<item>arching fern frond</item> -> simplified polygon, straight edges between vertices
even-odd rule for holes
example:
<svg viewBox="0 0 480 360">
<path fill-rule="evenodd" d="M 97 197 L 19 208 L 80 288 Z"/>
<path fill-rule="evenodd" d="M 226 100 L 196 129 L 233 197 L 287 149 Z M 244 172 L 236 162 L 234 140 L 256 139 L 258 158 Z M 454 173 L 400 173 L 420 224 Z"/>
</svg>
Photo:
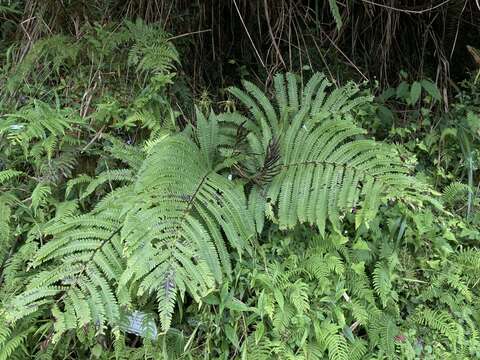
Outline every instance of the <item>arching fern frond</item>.
<svg viewBox="0 0 480 360">
<path fill-rule="evenodd" d="M 196 144 L 183 135 L 168 138 L 156 145 L 140 170 L 135 186 L 136 200 L 129 211 L 121 234 L 125 245 L 125 252 L 128 257 L 128 270 L 122 278 L 122 284 L 131 281 L 138 285 L 139 295 L 148 294 L 155 295 L 159 304 L 160 319 L 164 330 L 168 330 L 177 293 L 183 294 L 187 290 L 197 300 L 214 287 L 216 281 L 221 281 L 224 273 L 231 274 L 231 267 L 228 252 L 225 247 L 222 232 L 232 246 L 240 252 L 248 247 L 247 239 L 252 236 L 253 224 L 247 213 L 245 196 L 242 188 L 237 186 L 226 178 L 216 173 L 208 151 L 200 151 Z M 202 149 L 209 142 L 205 139 L 201 139 Z"/>
<path fill-rule="evenodd" d="M 70 109 L 56 109 L 41 101 L 35 100 L 33 104 L 24 107 L 14 114 L 7 114 L 0 125 L 0 134 L 5 134 L 8 140 L 13 143 L 26 147 L 29 142 L 35 139 L 44 140 L 41 146 L 46 152 L 55 144 L 51 143 L 57 141 L 70 130 L 79 125 L 84 124 L 84 119 L 80 118 L 75 112 Z"/>
<path fill-rule="evenodd" d="M 31 206 L 34 212 L 36 212 L 39 207 L 44 204 L 46 200 L 51 194 L 51 189 L 49 185 L 50 184 L 39 182 L 37 186 L 33 189 L 31 197 Z"/>
<path fill-rule="evenodd" d="M 388 302 L 392 300 L 394 301 L 398 300 L 397 294 L 392 290 L 391 271 L 389 266 L 386 261 L 379 261 L 376 265 L 373 272 L 373 286 L 380 299 L 381 303 L 384 308 L 387 306 Z"/>
<path fill-rule="evenodd" d="M 456 265 L 461 268 L 462 273 L 467 277 L 469 282 L 477 283 L 477 280 L 480 275 L 480 250 L 476 249 L 465 249 L 460 251 L 456 257 Z"/>
<path fill-rule="evenodd" d="M 451 315 L 444 311 L 440 310 L 433 310 L 427 308 L 423 309 L 419 309 L 416 313 L 412 318 L 413 321 L 420 324 L 440 332 L 443 335 L 448 338 L 452 346 L 455 347 L 459 343 L 463 343 L 463 333 L 460 331 L 461 327 L 457 323 L 452 317 Z"/>
<path fill-rule="evenodd" d="M 107 134 L 102 136 L 111 143 L 107 145 L 105 149 L 115 159 L 119 160 L 128 165 L 128 167 L 133 169 L 137 172 L 145 158 L 145 153 L 140 147 L 132 145 L 127 144 L 123 141 L 109 134 Z"/>
<path fill-rule="evenodd" d="M 118 208 L 98 213 L 64 218 L 60 221 L 52 224 L 44 230 L 45 235 L 55 237 L 37 251 L 31 266 L 35 268 L 42 266 L 43 270 L 33 276 L 23 293 L 13 299 L 10 310 L 7 315 L 10 321 L 15 321 L 37 310 L 41 306 L 47 304 L 51 307 L 52 314 L 55 318 L 56 341 L 63 332 L 93 323 L 100 333 L 106 324 L 115 325 L 119 318 L 119 310 L 114 285 L 124 269 L 124 262 L 122 258 L 122 248 L 119 235 L 120 227 Z"/>
<path fill-rule="evenodd" d="M 0 316 L 0 321 L 2 321 L 2 325 L 0 328 L 0 360 L 19 359 L 27 357 L 27 352 L 25 347 L 25 343 L 28 333 L 25 331 L 19 331 L 18 333 L 14 331 L 4 324 L 3 323 L 5 320 Z"/>
<path fill-rule="evenodd" d="M 192 137 L 185 134 L 168 136 L 153 146 L 137 174 L 130 170 L 112 170 L 105 172 L 91 182 L 84 194 L 89 194 L 100 184 L 110 180 L 117 180 L 131 184 L 112 190 L 89 214 L 75 216 L 75 208 L 55 218 L 42 229 L 43 238 L 50 239 L 37 252 L 30 267 L 41 270 L 32 276 L 24 292 L 12 300 L 9 320 L 15 321 L 46 305 L 55 319 L 55 340 L 67 330 L 93 324 L 100 333 L 107 324 L 113 327 L 118 325 L 121 304 L 131 308 L 136 298 L 153 297 L 158 301 L 160 319 L 164 332 L 169 329 L 177 296 L 187 292 L 198 302 L 222 280 L 224 275 L 231 276 L 230 256 L 225 240 L 240 253 L 249 248 L 248 242 L 254 232 L 254 225 L 247 208 L 245 193 L 241 184 L 230 180 L 218 172 L 225 167 L 218 153 L 219 136 L 215 118 L 201 120 L 199 127 Z M 91 180 L 87 177 L 67 185 L 69 193 L 75 184 Z M 40 186 L 36 197 L 40 198 L 44 192 Z"/>
<path fill-rule="evenodd" d="M 466 184 L 458 182 L 453 182 L 446 187 L 443 192 L 442 197 L 444 204 L 452 207 L 456 204 L 461 201 L 465 203 L 467 202 L 467 197 L 470 192 L 473 192 L 471 188 Z"/>
<path fill-rule="evenodd" d="M 345 360 L 349 359 L 348 350 L 348 345 L 346 340 L 344 336 L 339 333 L 338 326 L 330 322 L 326 322 L 318 325 L 315 330 L 317 338 L 324 350 L 328 351 L 328 358 L 331 360 Z"/>
<path fill-rule="evenodd" d="M 134 22 L 127 21 L 126 26 L 129 35 L 133 38 L 134 42 L 128 55 L 128 63 L 136 66 L 138 71 L 142 71 L 165 72 L 173 69 L 174 63 L 179 61 L 178 53 L 172 44 L 167 41 L 170 34 L 165 32 L 158 26 L 149 26 L 139 19 Z"/>
<path fill-rule="evenodd" d="M 103 172 L 90 182 L 86 188 L 81 194 L 80 199 L 83 199 L 95 192 L 98 187 L 106 183 L 110 184 L 110 187 L 112 182 L 117 182 L 130 183 L 134 181 L 134 173 L 129 169 L 114 169 L 112 170 L 108 170 Z M 84 179 L 83 177 L 79 179 Z"/>
<path fill-rule="evenodd" d="M 0 171 L 0 185 L 23 174 L 23 172 L 11 169 L 7 169 L 7 170 Z"/>
<path fill-rule="evenodd" d="M 394 358 L 395 354 L 395 338 L 398 334 L 398 328 L 393 318 L 385 313 L 378 313 L 371 317 L 370 322 L 368 329 L 368 333 L 371 340 L 373 344 L 377 345 L 383 354 L 388 358 Z"/>
<path fill-rule="evenodd" d="M 315 74 L 303 88 L 298 86 L 296 77 L 292 74 L 275 76 L 276 101 L 273 105 L 261 90 L 250 82 L 244 82 L 245 91 L 234 87 L 231 91 L 251 112 L 250 122 L 257 124 L 257 130 L 249 135 L 250 152 L 257 155 L 256 163 L 263 165 L 269 151 L 269 145 L 278 139 L 280 155 L 274 165 L 280 170 L 264 191 L 272 206 L 277 208 L 279 226 L 284 229 L 293 228 L 298 222 L 315 224 L 324 235 L 327 218 L 336 230 L 340 230 L 342 217 L 353 208 L 359 208 L 356 217 L 357 226 L 366 223 L 374 217 L 379 206 L 385 198 L 394 198 L 404 193 L 408 193 L 418 186 L 407 174 L 408 170 L 402 163 L 392 147 L 364 138 L 366 132 L 349 121 L 351 110 L 361 104 L 370 101 L 368 97 L 351 98 L 360 90 L 352 84 L 337 88 L 327 95 L 325 90 L 330 84 L 322 74 Z M 249 165 L 255 167 L 261 172 L 261 166 Z"/>
</svg>

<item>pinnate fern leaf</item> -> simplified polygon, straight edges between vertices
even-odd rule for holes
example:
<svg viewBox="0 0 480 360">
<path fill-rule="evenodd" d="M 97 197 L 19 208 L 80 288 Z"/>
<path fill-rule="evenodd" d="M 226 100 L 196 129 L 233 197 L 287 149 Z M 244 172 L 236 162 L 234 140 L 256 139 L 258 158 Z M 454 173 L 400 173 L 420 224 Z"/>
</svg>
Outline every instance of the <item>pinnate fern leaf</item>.
<svg viewBox="0 0 480 360">
<path fill-rule="evenodd" d="M 380 204 L 387 198 L 394 198 L 405 192 L 412 192 L 420 186 L 408 175 L 408 171 L 391 147 L 365 138 L 366 132 L 348 120 L 352 109 L 371 99 L 366 97 L 351 98 L 360 90 L 351 84 L 335 89 L 328 95 L 325 90 L 331 85 L 322 74 L 314 74 L 304 87 L 300 88 L 294 75 L 290 74 L 285 75 L 279 74 L 275 79 L 276 98 L 273 104 L 257 86 L 244 81 L 244 90 L 235 87 L 230 91 L 251 111 L 250 121 L 257 125 L 251 136 L 252 152 L 265 159 L 269 143 L 273 140 L 279 140 L 280 154 L 277 164 L 277 174 L 265 189 L 266 197 L 271 205 L 276 207 L 279 225 L 283 229 L 291 229 L 298 223 L 315 224 L 323 235 L 329 221 L 335 230 L 341 230 L 341 220 L 348 212 L 358 208 L 356 215 L 356 226 L 366 223 L 374 217 Z"/>
<path fill-rule="evenodd" d="M 54 340 L 58 340 L 64 331 L 92 323 L 101 332 L 106 324 L 115 325 L 119 318 L 119 309 L 114 286 L 124 269 L 124 262 L 121 257 L 122 249 L 118 233 L 120 227 L 117 211 L 113 209 L 102 213 L 68 217 L 53 223 L 45 229 L 45 234 L 54 238 L 40 248 L 32 262 L 31 267 L 44 269 L 32 277 L 24 292 L 13 299 L 8 317 L 11 322 L 22 318 L 46 304 L 50 304 L 55 321 L 56 334 Z M 63 304 L 61 310 L 59 304 Z"/>
<path fill-rule="evenodd" d="M 443 335 L 448 338 L 453 347 L 458 343 L 463 341 L 463 334 L 460 332 L 456 322 L 451 315 L 444 311 L 440 310 L 433 310 L 427 308 L 421 309 L 413 316 L 413 321 L 420 324 L 428 327 L 434 330 L 438 331 Z"/>
<path fill-rule="evenodd" d="M 195 143 L 183 135 L 169 138 L 156 145 L 140 171 L 135 185 L 136 201 L 128 213 L 122 231 L 122 238 L 125 244 L 129 271 L 121 278 L 124 283 L 131 281 L 138 284 L 140 294 L 154 294 L 158 300 L 163 329 L 168 330 L 177 292 L 184 293 L 186 289 L 198 300 L 212 288 L 216 282 L 222 281 L 223 274 L 229 274 L 231 267 L 228 253 L 225 246 L 222 233 L 224 233 L 231 246 L 241 252 L 247 247 L 247 239 L 252 236 L 253 224 L 247 209 L 245 196 L 242 188 L 215 172 L 205 153 L 200 151 Z"/>
<path fill-rule="evenodd" d="M 0 184 L 2 184 L 9 180 L 17 177 L 23 174 L 21 171 L 14 170 L 10 169 L 6 169 L 8 170 L 4 170 L 0 171 Z"/>
</svg>

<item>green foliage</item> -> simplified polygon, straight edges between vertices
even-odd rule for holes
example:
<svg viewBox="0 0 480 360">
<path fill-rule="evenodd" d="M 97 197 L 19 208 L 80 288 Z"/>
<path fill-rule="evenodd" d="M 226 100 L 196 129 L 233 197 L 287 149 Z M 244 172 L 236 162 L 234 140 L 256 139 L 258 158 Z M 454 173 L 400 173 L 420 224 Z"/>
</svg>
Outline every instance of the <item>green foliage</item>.
<svg viewBox="0 0 480 360">
<path fill-rule="evenodd" d="M 275 79 L 277 112 L 265 95 L 252 83 L 244 82 L 245 91 L 235 88 L 230 91 L 252 112 L 252 133 L 246 136 L 250 153 L 259 154 L 242 173 L 247 173 L 249 180 L 258 184 L 274 175 L 270 185 L 261 187 L 269 207 L 278 207 L 277 217 L 280 228 L 291 229 L 299 222 L 315 224 L 324 236 L 327 218 L 337 231 L 341 231 L 341 219 L 353 208 L 359 207 L 356 217 L 356 226 L 366 223 L 375 217 L 378 208 L 384 199 L 405 198 L 423 186 L 407 175 L 408 169 L 400 160 L 392 147 L 364 138 L 365 131 L 355 126 L 351 121 L 350 111 L 368 101 L 368 97 L 351 98 L 359 89 L 352 84 L 336 89 L 328 96 L 324 90 L 331 84 L 321 74 L 314 75 L 303 88 L 298 88 L 297 80 L 293 74 L 287 74 L 287 80 L 280 74 Z M 278 157 L 274 157 L 273 151 L 278 151 Z"/>
<path fill-rule="evenodd" d="M 126 282 L 130 280 L 138 284 L 138 295 L 156 293 L 162 325 L 165 330 L 169 328 L 177 291 L 183 296 L 186 288 L 197 301 L 214 286 L 214 281 L 222 282 L 222 272 L 231 277 L 229 256 L 220 231 L 225 234 L 231 245 L 240 252 L 247 247 L 252 227 L 248 220 L 245 198 L 240 188 L 214 172 L 214 165 L 208 157 L 208 150 L 202 146 L 213 146 L 217 134 L 199 132 L 200 149 L 189 140 L 182 137 L 167 139 L 155 147 L 145 161 L 139 173 L 135 188 L 137 195 L 133 201 L 122 230 L 128 262 L 128 269 L 121 281 Z"/>
<path fill-rule="evenodd" d="M 0 359 L 49 359 L 72 358 L 127 359 L 399 359 L 476 358 L 480 356 L 479 319 L 480 235 L 477 216 L 476 175 L 478 105 L 473 98 L 459 100 L 449 117 L 437 119 L 436 106 L 445 99 L 430 80 L 405 81 L 374 99 L 367 90 L 351 83 L 328 90 L 333 84 L 318 72 L 308 79 L 290 73 L 273 76 L 273 95 L 244 80 L 242 89 L 231 86 L 230 93 L 239 103 L 228 98 L 222 113 L 215 113 L 207 96 L 199 100 L 194 119 L 185 124 L 173 104 L 178 100 L 173 90 L 179 55 L 160 26 L 139 21 L 108 25 L 85 25 L 75 37 L 64 34 L 43 38 L 33 43 L 19 64 L 8 58 L 2 70 L 2 116 L 0 128 L 0 324 Z M 343 24 L 336 1 L 328 3 L 339 30 Z M 397 106 L 406 111 L 409 122 L 405 123 L 391 110 Z"/>
<path fill-rule="evenodd" d="M 343 24 L 342 18 L 340 14 L 338 6 L 336 0 L 329 0 L 329 4 L 330 10 L 335 20 L 336 25 L 338 30 L 340 30 Z"/>
</svg>

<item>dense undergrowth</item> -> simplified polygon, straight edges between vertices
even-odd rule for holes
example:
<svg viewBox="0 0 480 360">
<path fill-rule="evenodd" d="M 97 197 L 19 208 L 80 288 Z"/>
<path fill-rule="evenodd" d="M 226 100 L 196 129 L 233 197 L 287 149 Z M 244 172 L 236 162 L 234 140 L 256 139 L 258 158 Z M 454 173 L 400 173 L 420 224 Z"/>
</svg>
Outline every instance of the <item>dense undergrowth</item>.
<svg viewBox="0 0 480 360">
<path fill-rule="evenodd" d="M 248 80 L 215 95 L 224 99 L 218 102 L 207 96 L 196 97 L 180 64 L 189 57 L 188 48 L 176 49 L 173 39 L 159 24 L 128 21 L 87 24 L 74 36 L 63 33 L 39 38 L 29 47 L 20 61 L 15 57 L 25 49 L 15 41 L 2 51 L 0 118 L 0 359 L 480 359 L 480 219 L 478 193 L 478 138 L 480 134 L 480 82 L 476 73 L 467 76 L 448 100 L 432 80 L 412 78 L 403 71 L 396 87 L 380 87 L 376 84 L 337 83 L 334 78 L 304 67 L 301 74 L 277 72 L 266 92 Z M 13 13 L 18 10 L 10 4 L 4 8 Z M 330 8 L 338 22 L 338 9 Z"/>
</svg>

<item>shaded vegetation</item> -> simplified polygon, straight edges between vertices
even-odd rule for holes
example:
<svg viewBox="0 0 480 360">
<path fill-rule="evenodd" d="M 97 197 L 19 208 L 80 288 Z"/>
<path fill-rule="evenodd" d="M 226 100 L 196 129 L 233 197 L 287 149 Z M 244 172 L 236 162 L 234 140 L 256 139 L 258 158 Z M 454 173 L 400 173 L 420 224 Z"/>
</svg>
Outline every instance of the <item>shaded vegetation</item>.
<svg viewBox="0 0 480 360">
<path fill-rule="evenodd" d="M 478 167 L 480 124 L 480 5 L 474 1 L 242 1 L 66 1 L 1 1 L 0 9 L 0 359 L 480 359 L 480 248 L 479 184 Z"/>
</svg>

